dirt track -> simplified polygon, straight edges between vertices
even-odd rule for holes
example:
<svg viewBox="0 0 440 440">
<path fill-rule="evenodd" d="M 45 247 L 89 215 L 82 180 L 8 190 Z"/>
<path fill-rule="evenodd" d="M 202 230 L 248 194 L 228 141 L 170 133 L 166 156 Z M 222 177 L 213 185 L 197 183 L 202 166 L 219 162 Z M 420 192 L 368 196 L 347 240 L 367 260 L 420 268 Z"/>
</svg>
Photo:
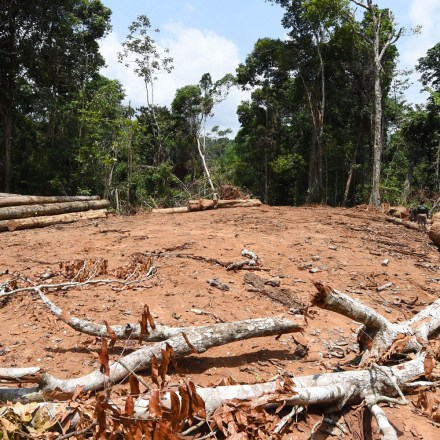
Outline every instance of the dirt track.
<svg viewBox="0 0 440 440">
<path fill-rule="evenodd" d="M 293 298 L 291 308 L 301 308 L 314 290 L 312 281 L 320 281 L 348 294 L 380 311 L 391 321 L 405 320 L 437 298 L 440 292 L 440 253 L 429 241 L 425 233 L 411 230 L 385 222 L 385 217 L 363 208 L 352 209 L 271 207 L 239 208 L 173 215 L 141 214 L 131 217 L 111 217 L 106 220 L 0 234 L 0 284 L 10 279 L 12 273 L 38 282 L 42 274 L 53 273 L 52 282 L 60 281 L 60 262 L 101 257 L 107 259 L 109 272 L 127 264 L 133 254 L 157 251 L 168 251 L 152 260 L 158 273 L 148 281 L 148 286 L 122 290 L 108 285 L 88 286 L 75 290 L 63 290 L 47 294 L 53 302 L 75 316 L 101 323 L 106 320 L 112 325 L 138 321 L 144 304 L 148 304 L 157 322 L 168 325 L 183 326 L 249 318 L 288 315 L 288 309 L 283 298 Z M 302 338 L 310 347 L 306 360 L 302 358 L 292 337 L 254 339 L 212 349 L 201 355 L 193 355 L 179 362 L 182 372 L 200 385 L 215 384 L 227 375 L 238 382 L 253 383 L 271 378 L 283 369 L 299 374 L 329 371 L 355 357 L 357 324 L 340 316 L 318 309 L 311 309 L 312 317 Z M 4 302 L 1 311 L 0 365 L 4 367 L 39 365 L 59 377 L 76 377 L 99 367 L 98 348 L 93 337 L 79 334 L 52 316 L 38 298 L 27 293 L 17 295 Z M 432 439 L 440 437 L 440 430 L 415 413 L 412 405 L 402 408 L 386 409 L 391 421 L 399 431 L 399 438 L 419 438 Z M 259 255 L 262 271 L 229 271 L 212 260 L 227 263 L 240 261 L 243 247 Z M 280 281 L 280 287 L 271 287 L 272 299 L 248 285 L 250 274 Z M 211 278 L 227 284 L 230 290 L 223 291 L 207 283 Z M 393 282 L 390 288 L 377 293 L 377 287 Z M 201 316 L 190 310 L 199 309 L 210 313 Z M 134 341 L 125 350 L 138 347 Z"/>
</svg>

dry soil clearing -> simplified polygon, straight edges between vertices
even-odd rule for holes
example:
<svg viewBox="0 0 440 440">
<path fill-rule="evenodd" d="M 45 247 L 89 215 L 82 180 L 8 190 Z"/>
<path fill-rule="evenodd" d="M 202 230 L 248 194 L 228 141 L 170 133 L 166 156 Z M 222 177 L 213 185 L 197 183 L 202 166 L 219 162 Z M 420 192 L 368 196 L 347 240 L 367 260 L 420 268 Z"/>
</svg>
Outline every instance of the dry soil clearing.
<svg viewBox="0 0 440 440">
<path fill-rule="evenodd" d="M 157 323 L 178 326 L 185 326 L 261 317 L 289 316 L 289 309 L 299 309 L 308 304 L 310 294 L 315 291 L 312 281 L 320 281 L 348 294 L 381 312 L 391 321 L 405 320 L 438 298 L 440 290 L 440 253 L 430 242 L 426 234 L 386 222 L 384 216 L 363 208 L 335 209 L 324 207 L 263 207 L 257 208 L 239 208 L 171 215 L 141 214 L 129 217 L 111 216 L 104 220 L 0 234 L 0 284 L 17 275 L 19 284 L 57 282 L 64 279 L 65 270 L 73 260 L 107 259 L 109 272 L 130 264 L 135 254 L 149 252 L 157 272 L 141 285 L 135 283 L 128 288 L 103 285 L 48 292 L 49 298 L 72 315 L 101 323 L 105 320 L 114 325 L 138 322 L 144 304 L 148 304 Z M 211 349 L 205 353 L 192 355 L 179 361 L 181 372 L 200 386 L 219 383 L 226 376 L 241 384 L 268 380 L 283 370 L 298 374 L 329 372 L 355 357 L 357 349 L 355 332 L 358 326 L 348 319 L 322 309 L 311 309 L 307 327 L 301 338 L 310 349 L 306 358 L 290 335 L 249 340 Z M 92 337 L 78 333 L 53 316 L 36 295 L 28 292 L 5 299 L 0 310 L 0 363 L 2 367 L 40 366 L 59 377 L 70 378 L 82 375 L 99 367 L 99 346 Z M 401 439 L 440 439 L 440 429 L 415 412 L 414 405 L 386 410 Z M 241 252 L 244 247 L 258 254 L 261 271 L 244 270 L 228 271 L 214 260 L 233 263 L 242 260 Z M 270 288 L 271 298 L 246 282 L 253 275 L 263 278 L 279 280 L 280 286 Z M 308 438 L 311 429 L 303 426 L 304 433 L 294 430 L 293 438 Z M 213 279 L 228 285 L 230 290 L 224 291 L 207 282 Z M 125 345 L 125 351 L 138 347 L 137 341 Z M 383 290 L 376 289 L 388 283 L 393 283 Z M 198 315 L 194 309 L 206 312 Z"/>
</svg>

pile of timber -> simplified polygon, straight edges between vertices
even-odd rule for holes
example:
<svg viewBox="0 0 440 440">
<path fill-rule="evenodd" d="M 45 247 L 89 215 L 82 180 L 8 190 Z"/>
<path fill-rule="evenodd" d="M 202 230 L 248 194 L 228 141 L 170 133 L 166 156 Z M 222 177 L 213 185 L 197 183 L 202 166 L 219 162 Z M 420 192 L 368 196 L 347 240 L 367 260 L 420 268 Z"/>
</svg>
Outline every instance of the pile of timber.
<svg viewBox="0 0 440 440">
<path fill-rule="evenodd" d="M 0 193 L 0 232 L 49 226 L 54 224 L 69 223 L 84 219 L 97 219 L 106 217 L 109 204 L 108 200 L 101 200 L 99 196 L 32 196 Z"/>
<path fill-rule="evenodd" d="M 187 206 L 183 207 L 156 209 L 151 210 L 154 213 L 168 214 L 177 213 L 181 213 L 199 211 L 221 208 L 244 207 L 257 207 L 262 205 L 261 201 L 257 199 L 248 199 L 226 200 L 220 200 L 216 201 L 207 199 L 199 199 L 195 200 L 189 200 Z"/>
</svg>

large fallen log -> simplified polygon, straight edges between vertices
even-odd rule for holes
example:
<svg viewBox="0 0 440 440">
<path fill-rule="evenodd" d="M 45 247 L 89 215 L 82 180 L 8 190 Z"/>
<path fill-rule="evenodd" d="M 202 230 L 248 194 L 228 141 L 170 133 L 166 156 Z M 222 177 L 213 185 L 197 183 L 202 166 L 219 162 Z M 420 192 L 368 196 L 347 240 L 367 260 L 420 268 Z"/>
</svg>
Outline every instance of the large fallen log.
<svg viewBox="0 0 440 440">
<path fill-rule="evenodd" d="M 26 229 L 44 227 L 57 224 L 70 223 L 82 220 L 89 220 L 93 219 L 106 218 L 108 213 L 106 209 L 99 209 L 97 210 L 93 210 L 48 216 L 34 217 L 9 220 L 0 220 L 0 232 Z"/>
<path fill-rule="evenodd" d="M 370 342 L 367 347 L 371 362 L 361 370 L 318 374 L 302 377 L 286 373 L 276 381 L 251 385 L 224 386 L 213 388 L 197 388 L 197 394 L 203 399 L 207 417 L 212 416 L 216 410 L 229 400 L 253 400 L 251 408 L 266 407 L 319 405 L 326 414 L 338 412 L 347 405 L 363 403 L 377 422 L 383 440 L 397 440 L 397 434 L 379 403 L 384 402 L 404 405 L 408 403 L 403 392 L 418 386 L 431 387 L 439 377 L 439 370 L 433 367 L 438 353 L 429 346 L 428 337 L 436 333 L 440 326 L 440 300 L 436 301 L 402 324 L 392 324 L 382 316 L 368 307 L 329 287 L 316 283 L 318 291 L 312 301 L 316 305 L 364 323 L 369 332 Z M 11 370 L 4 369 L 0 371 L 2 378 L 19 380 L 24 377 L 29 381 L 34 380 L 39 386 L 31 388 L 0 389 L 0 400 L 29 402 L 65 398 L 78 386 L 85 385 L 85 391 L 103 386 L 104 375 L 97 370 L 78 379 L 61 380 L 35 370 Z M 210 347 L 242 339 L 276 333 L 275 328 L 267 329 L 261 325 L 253 326 L 250 321 L 213 325 L 211 330 L 192 331 L 185 336 L 199 353 Z M 191 349 L 183 336 L 175 336 L 165 342 L 142 348 L 116 361 L 110 368 L 110 382 L 118 380 L 135 371 L 149 366 L 153 354 L 161 360 L 161 351 L 168 342 L 177 357 L 190 353 Z M 412 360 L 392 366 L 379 365 L 370 358 L 375 347 L 383 349 L 384 345 L 389 346 L 391 340 L 392 348 L 380 361 L 386 362 L 394 355 L 402 355 L 411 344 L 415 353 Z M 133 419 L 151 419 L 157 407 L 149 408 L 150 400 L 142 396 L 135 402 Z M 176 399 L 180 397 L 174 392 L 161 395 L 161 404 L 169 408 L 176 408 Z M 224 436 L 233 435 L 225 425 Z M 125 410 L 121 406 L 117 408 L 110 402 L 119 413 Z M 230 429 L 236 429 L 233 422 Z M 403 338 L 400 331 L 404 332 Z"/>
<path fill-rule="evenodd" d="M 152 213 L 169 214 L 189 212 L 187 207 L 175 207 L 173 208 L 160 208 L 152 209 Z"/>
<path fill-rule="evenodd" d="M 250 199 L 228 200 L 217 200 L 199 199 L 197 200 L 189 200 L 187 207 L 190 212 L 194 211 L 198 211 L 219 208 L 244 207 L 257 207 L 262 205 L 261 201 L 257 199 Z"/>
<path fill-rule="evenodd" d="M 131 323 L 123 326 L 119 325 L 112 325 L 110 326 L 114 333 L 117 340 L 137 340 L 141 339 L 145 342 L 157 342 L 164 341 L 170 338 L 181 335 L 182 333 L 189 334 L 194 331 L 201 332 L 205 331 L 209 332 L 213 325 L 180 327 L 161 325 L 156 323 L 154 328 L 149 329 L 148 333 L 142 332 L 140 323 Z M 56 316 L 67 325 L 79 332 L 94 336 L 111 338 L 106 325 L 102 325 L 91 321 L 83 320 L 72 315 L 57 306 L 39 289 L 38 292 L 42 300 L 47 306 L 52 314 Z M 297 331 L 302 331 L 304 323 L 301 318 L 297 318 Z M 248 321 L 253 324 L 265 321 L 257 320 Z"/>
<path fill-rule="evenodd" d="M 0 208 L 0 220 L 7 220 L 42 216 L 62 214 L 83 211 L 109 208 L 109 202 L 106 200 L 91 200 L 89 201 L 85 201 L 67 202 L 47 204 L 27 205 L 12 207 L 6 207 Z"/>
<path fill-rule="evenodd" d="M 185 335 L 179 334 L 164 341 L 143 347 L 125 356 L 118 358 L 114 363 L 110 363 L 109 376 L 104 375 L 99 368 L 86 375 L 73 379 L 60 379 L 46 373 L 42 373 L 37 387 L 16 389 L 6 388 L 0 389 L 0 402 L 35 402 L 48 401 L 58 398 L 69 398 L 77 386 L 84 387 L 84 391 L 101 389 L 110 383 L 116 383 L 122 381 L 132 372 L 143 370 L 150 367 L 154 354 L 158 361 L 162 361 L 162 355 L 166 350 L 167 344 L 173 349 L 175 358 L 186 356 L 194 352 L 202 353 L 210 348 L 237 341 L 259 337 L 270 336 L 301 331 L 303 321 L 277 318 L 261 318 L 227 323 L 215 324 L 198 328 L 188 331 Z"/>
<path fill-rule="evenodd" d="M 409 229 L 420 231 L 422 231 L 419 226 L 415 223 L 398 218 L 391 217 L 387 217 L 386 220 L 388 222 L 403 226 Z"/>
<path fill-rule="evenodd" d="M 83 201 L 98 200 L 101 198 L 98 196 L 39 196 L 17 195 L 6 195 L 0 198 L 0 207 L 6 207 L 27 205 L 40 204 L 45 204 L 66 202 Z"/>
<path fill-rule="evenodd" d="M 257 207 L 262 205 L 261 201 L 257 199 L 248 199 L 226 200 L 220 200 L 199 199 L 195 200 L 189 200 L 187 206 L 185 207 L 166 208 L 160 209 L 153 209 L 152 213 L 170 214 L 177 213 L 200 211 L 221 208 L 244 207 Z"/>
</svg>

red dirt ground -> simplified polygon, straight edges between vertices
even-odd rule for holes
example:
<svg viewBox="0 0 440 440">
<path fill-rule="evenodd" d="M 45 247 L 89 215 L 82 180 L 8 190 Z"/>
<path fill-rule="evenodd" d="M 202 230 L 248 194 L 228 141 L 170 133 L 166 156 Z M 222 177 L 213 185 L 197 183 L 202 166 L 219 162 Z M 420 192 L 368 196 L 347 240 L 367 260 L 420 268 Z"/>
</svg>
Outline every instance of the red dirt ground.
<svg viewBox="0 0 440 440">
<path fill-rule="evenodd" d="M 440 252 L 430 243 L 426 234 L 386 222 L 384 216 L 366 208 L 336 209 L 325 207 L 264 207 L 238 208 L 182 214 L 166 215 L 144 213 L 129 217 L 111 215 L 109 219 L 0 234 L 0 285 L 15 275 L 28 278 L 34 283 L 45 283 L 43 273 L 54 272 L 53 282 L 60 282 L 60 262 L 97 257 L 107 258 L 109 272 L 129 263 L 132 254 L 167 250 L 172 253 L 152 260 L 158 273 L 147 282 L 147 286 L 122 290 L 109 285 L 92 286 L 47 293 L 51 300 L 77 317 L 102 323 L 104 319 L 113 325 L 138 322 L 144 304 L 148 304 L 156 321 L 162 324 L 180 326 L 216 323 L 215 316 L 225 321 L 260 317 L 289 316 L 288 307 L 254 291 L 243 280 L 247 271 L 228 271 L 206 259 L 234 262 L 242 260 L 241 252 L 244 247 L 258 254 L 264 271 L 251 272 L 265 279 L 278 277 L 282 286 L 301 304 L 308 304 L 310 294 L 316 291 L 311 281 L 321 281 L 377 309 L 392 321 L 407 319 L 440 296 Z M 295 343 L 290 335 L 249 340 L 211 349 L 204 353 L 178 360 L 182 372 L 199 386 L 214 384 L 226 376 L 243 383 L 266 381 L 284 369 L 297 375 L 330 371 L 337 365 L 354 358 L 356 349 L 356 323 L 333 313 L 315 308 L 303 336 L 310 350 L 306 359 L 297 359 Z M 41 366 L 55 376 L 70 378 L 82 375 L 99 367 L 99 347 L 92 337 L 80 334 L 56 319 L 35 295 L 23 292 L 0 304 L 0 365 L 4 367 Z M 440 439 L 440 429 L 416 412 L 411 403 L 408 407 L 385 408 L 401 439 Z M 213 278 L 231 287 L 226 292 L 209 285 L 206 281 Z M 343 347 L 342 358 L 332 357 L 332 344 Z M 177 257 L 176 253 L 204 257 L 205 260 Z M 196 315 L 190 309 L 201 309 L 214 315 Z M 393 282 L 391 287 L 378 293 L 376 287 Z M 295 430 L 292 438 L 303 438 Z M 18 285 L 27 284 L 22 277 Z"/>
</svg>

